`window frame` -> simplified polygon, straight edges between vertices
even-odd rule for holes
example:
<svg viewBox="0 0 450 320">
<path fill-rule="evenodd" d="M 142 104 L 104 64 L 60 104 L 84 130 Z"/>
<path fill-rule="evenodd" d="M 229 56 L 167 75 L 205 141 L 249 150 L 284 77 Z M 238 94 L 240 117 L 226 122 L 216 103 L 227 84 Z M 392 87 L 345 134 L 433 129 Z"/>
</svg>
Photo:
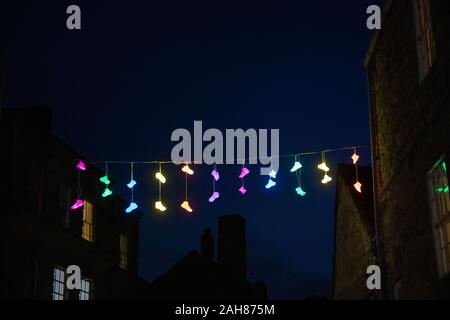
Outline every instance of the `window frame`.
<svg viewBox="0 0 450 320">
<path fill-rule="evenodd" d="M 418 61 L 419 83 L 422 83 L 433 67 L 437 59 L 436 44 L 436 40 L 432 22 L 433 20 L 431 11 L 430 2 L 426 2 L 427 0 L 412 0 L 413 4 L 414 17 L 416 49 Z M 423 1 L 426 3 L 427 15 L 429 21 L 420 22 L 424 19 Z M 426 37 L 428 41 L 424 42 L 424 37 Z M 424 36 L 424 30 L 426 34 Z"/>
<path fill-rule="evenodd" d="M 55 266 L 53 267 L 52 288 L 52 300 L 55 301 L 61 301 L 68 300 L 68 291 L 66 288 L 66 269 L 63 268 L 59 266 Z M 55 283 L 59 284 L 61 286 L 62 284 L 62 293 L 55 291 Z M 60 271 L 63 276 L 63 280 L 61 281 L 62 280 L 56 278 L 56 271 Z M 58 296 L 63 299 L 55 299 L 55 296 Z"/>
<path fill-rule="evenodd" d="M 446 228 L 449 223 L 450 225 L 450 207 L 448 208 L 446 213 L 442 214 L 437 212 L 436 203 L 434 177 L 435 171 L 444 163 L 448 164 L 448 157 L 442 156 L 432 167 L 427 174 L 428 187 L 431 222 L 433 235 L 433 243 L 435 250 L 438 267 L 439 280 L 450 274 L 450 235 Z M 450 182 L 448 169 L 447 172 L 447 184 Z"/>
<path fill-rule="evenodd" d="M 94 244 L 96 239 L 95 234 L 95 213 L 94 204 L 88 200 L 84 200 L 83 211 L 82 210 L 81 236 L 84 240 L 89 242 Z M 88 207 L 92 208 L 91 209 L 92 220 L 89 224 L 85 218 L 85 213 Z M 85 235 L 89 235 L 83 231 L 85 231 L 85 224 L 90 225 L 90 236 L 89 238 L 85 237 Z"/>
<path fill-rule="evenodd" d="M 82 301 L 86 301 L 93 300 L 93 296 L 94 290 L 93 292 L 94 287 L 94 283 L 93 280 L 83 277 L 81 277 L 81 287 L 78 294 L 78 300 Z M 83 290 L 83 284 L 85 283 L 89 284 L 89 291 L 87 291 Z M 88 295 L 88 299 L 82 299 L 82 297 L 85 293 L 86 294 Z"/>
</svg>

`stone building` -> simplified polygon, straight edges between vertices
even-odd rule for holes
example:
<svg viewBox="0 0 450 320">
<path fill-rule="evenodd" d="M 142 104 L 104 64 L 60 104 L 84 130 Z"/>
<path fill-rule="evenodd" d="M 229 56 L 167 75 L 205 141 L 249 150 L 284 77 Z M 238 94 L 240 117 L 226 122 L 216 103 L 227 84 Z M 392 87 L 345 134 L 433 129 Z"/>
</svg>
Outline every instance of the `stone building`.
<svg viewBox="0 0 450 320">
<path fill-rule="evenodd" d="M 358 167 L 358 179 L 362 184 L 362 193 L 357 192 L 353 185 L 355 183 L 356 173 L 354 165 L 339 164 L 337 170 L 337 175 L 335 203 L 335 233 L 333 267 L 333 298 L 340 300 L 357 300 L 374 298 L 373 292 L 368 290 L 366 283 L 367 276 L 366 271 L 368 266 L 376 264 L 374 245 L 375 231 L 373 208 L 373 195 L 371 167 Z"/>
<path fill-rule="evenodd" d="M 372 147 L 375 187 L 375 207 L 377 219 L 379 262 L 383 272 L 383 297 L 387 299 L 429 299 L 450 298 L 450 203 L 447 165 L 450 160 L 450 101 L 449 97 L 450 79 L 450 1 L 410 0 L 385 1 L 382 29 L 374 35 L 365 62 L 368 74 L 371 118 Z"/>
<path fill-rule="evenodd" d="M 52 133 L 51 128 L 52 118 L 50 109 L 38 108 L 4 109 L 0 136 L 2 149 L 0 193 L 2 197 L 0 204 L 0 214 L 3 228 L 0 238 L 0 299 L 53 299 L 57 300 L 74 299 L 86 300 L 91 299 L 130 298 L 137 297 L 148 285 L 138 277 L 138 247 L 140 214 L 126 215 L 123 209 L 128 205 L 116 195 L 103 199 L 100 195 L 103 191 L 98 179 L 103 174 L 93 166 L 88 166 L 80 181 L 84 206 L 74 211 L 69 209 L 77 197 L 78 185 L 76 162 L 81 156 Z M 66 267 L 77 264 L 81 270 L 81 290 L 69 291 L 64 284 L 67 278 Z"/>
</svg>

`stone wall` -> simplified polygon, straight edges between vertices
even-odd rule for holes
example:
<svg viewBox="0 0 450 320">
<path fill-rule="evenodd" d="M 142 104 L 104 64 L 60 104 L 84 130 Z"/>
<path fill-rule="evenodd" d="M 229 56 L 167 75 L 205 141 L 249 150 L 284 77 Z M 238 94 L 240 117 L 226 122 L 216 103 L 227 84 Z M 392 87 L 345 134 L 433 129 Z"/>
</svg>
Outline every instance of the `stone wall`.
<svg viewBox="0 0 450 320">
<path fill-rule="evenodd" d="M 450 155 L 450 101 L 449 97 L 450 79 L 450 1 L 431 1 L 431 13 L 436 44 L 437 60 L 421 83 L 419 79 L 418 57 L 416 47 L 415 18 L 412 0 L 397 0 L 392 2 L 389 12 L 367 66 L 372 96 L 373 142 L 378 212 L 381 218 L 381 245 L 386 277 L 385 290 L 389 299 L 394 297 L 394 285 L 401 280 L 401 288 L 398 293 L 401 299 L 427 299 L 448 297 L 449 291 L 441 288 L 447 287 L 446 279 L 439 279 L 432 229 L 430 206 L 429 202 L 427 174 L 437 161 L 445 154 Z"/>
<path fill-rule="evenodd" d="M 354 173 L 354 167 L 346 165 L 338 165 L 337 176 L 335 218 L 335 236 L 333 280 L 333 298 L 340 300 L 358 300 L 370 298 L 371 294 L 366 285 L 367 276 L 366 271 L 369 266 L 375 264 L 375 257 L 371 249 L 371 244 L 374 237 L 373 212 L 373 208 L 371 199 L 372 191 L 368 184 L 371 184 L 370 173 L 371 168 L 365 168 L 359 172 L 362 179 L 365 194 L 353 194 L 357 192 L 352 187 L 352 181 Z M 350 173 L 351 180 L 344 176 Z M 358 205 L 356 201 L 362 203 L 365 205 Z"/>
</svg>

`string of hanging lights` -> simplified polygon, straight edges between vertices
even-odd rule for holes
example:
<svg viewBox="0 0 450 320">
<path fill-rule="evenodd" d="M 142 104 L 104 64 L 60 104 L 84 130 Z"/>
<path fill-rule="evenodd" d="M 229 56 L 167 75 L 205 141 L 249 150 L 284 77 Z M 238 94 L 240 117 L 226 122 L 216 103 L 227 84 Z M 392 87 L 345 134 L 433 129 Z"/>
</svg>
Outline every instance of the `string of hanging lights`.
<svg viewBox="0 0 450 320">
<path fill-rule="evenodd" d="M 158 201 L 155 202 L 155 209 L 159 212 L 164 212 L 168 209 L 162 200 L 162 186 L 167 180 L 162 171 L 162 164 L 175 164 L 171 161 L 103 161 L 89 162 L 85 160 L 77 160 L 76 169 L 78 170 L 77 195 L 75 202 L 71 207 L 72 211 L 84 206 L 84 200 L 82 199 L 81 180 L 81 173 L 87 171 L 87 162 L 91 165 L 97 165 L 104 164 L 105 168 L 105 175 L 98 180 L 105 185 L 105 191 L 100 195 L 104 198 L 111 196 L 114 192 L 109 188 L 111 183 L 108 174 L 109 164 L 130 164 L 130 181 L 127 185 L 131 192 L 131 200 L 130 204 L 125 210 L 126 213 L 131 213 L 139 207 L 134 201 L 134 189 L 137 183 L 134 177 L 134 164 L 155 164 L 159 166 L 159 171 L 154 175 L 158 182 Z M 350 158 L 355 168 L 355 182 L 353 186 L 357 192 L 363 193 L 363 184 L 359 181 L 358 170 L 358 165 L 360 157 L 356 151 L 366 146 L 353 146 L 334 149 L 329 149 L 316 152 L 305 152 L 294 154 L 277 156 L 277 158 L 293 158 L 293 166 L 289 171 L 297 177 L 297 184 L 295 191 L 300 197 L 305 197 L 307 194 L 302 183 L 302 173 L 304 167 L 300 160 L 305 156 L 321 155 L 321 162 L 316 166 L 324 175 L 321 181 L 322 184 L 329 184 L 333 179 L 330 175 L 330 168 L 327 163 L 326 155 L 332 152 L 339 152 L 352 150 L 353 154 Z M 190 167 L 196 164 L 196 161 L 182 163 L 181 170 L 185 177 L 185 198 L 180 207 L 190 214 L 194 211 L 189 202 L 188 191 L 188 177 L 194 175 L 194 170 Z M 239 191 L 243 197 L 248 191 L 245 187 L 245 178 L 251 174 L 250 170 L 246 167 L 245 163 L 255 159 L 235 159 L 243 163 L 238 179 L 241 181 Z M 220 197 L 220 193 L 216 189 L 216 184 L 220 178 L 217 164 L 214 164 L 213 169 L 211 173 L 213 185 L 213 192 L 208 201 L 212 204 Z M 264 188 L 269 189 L 274 188 L 277 184 L 276 180 L 278 172 L 272 169 L 268 175 L 269 179 Z"/>
</svg>

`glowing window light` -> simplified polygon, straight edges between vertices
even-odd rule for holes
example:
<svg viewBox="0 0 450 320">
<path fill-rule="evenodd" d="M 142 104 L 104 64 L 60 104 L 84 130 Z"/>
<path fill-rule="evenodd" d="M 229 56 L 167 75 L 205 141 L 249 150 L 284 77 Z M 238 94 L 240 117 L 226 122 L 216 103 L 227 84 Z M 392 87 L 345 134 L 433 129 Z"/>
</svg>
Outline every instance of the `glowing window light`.
<svg viewBox="0 0 450 320">
<path fill-rule="evenodd" d="M 166 183 L 166 179 L 164 175 L 160 172 L 157 172 L 155 176 L 157 180 L 158 180 L 162 183 L 164 184 Z"/>
<path fill-rule="evenodd" d="M 239 188 L 239 192 L 243 195 L 244 195 L 248 192 L 247 191 L 244 186 L 242 186 Z"/>
<path fill-rule="evenodd" d="M 193 211 L 191 207 L 190 206 L 188 201 L 184 201 L 181 205 L 181 208 L 185 209 L 187 212 L 192 213 Z"/>
<path fill-rule="evenodd" d="M 360 193 L 362 193 L 362 185 L 358 180 L 354 185 L 355 190 Z"/>
<path fill-rule="evenodd" d="M 218 192 L 214 192 L 210 198 L 209 197 L 209 202 L 212 203 L 217 199 L 220 197 L 220 193 Z"/>
<path fill-rule="evenodd" d="M 300 186 L 296 188 L 296 190 L 297 194 L 303 197 L 307 194 L 306 193 Z"/>
<path fill-rule="evenodd" d="M 112 195 L 112 191 L 107 187 L 104 191 L 102 195 L 103 198 L 105 198 L 111 195 Z"/>
<path fill-rule="evenodd" d="M 137 183 L 136 181 L 132 179 L 127 185 L 128 188 L 130 189 L 134 188 L 134 187 Z"/>
<path fill-rule="evenodd" d="M 99 179 L 99 180 L 106 185 L 109 185 L 110 183 L 109 177 L 106 175 L 102 177 Z"/>
<path fill-rule="evenodd" d="M 265 187 L 266 189 L 270 189 L 275 186 L 276 186 L 276 182 L 271 179 L 269 179 L 269 180 Z"/>
<path fill-rule="evenodd" d="M 332 179 L 329 175 L 328 177 L 328 174 L 325 174 L 325 175 L 321 182 L 323 183 L 321 184 L 327 184 L 332 181 Z"/>
<path fill-rule="evenodd" d="M 71 210 L 77 210 L 79 208 L 84 206 L 84 201 L 80 199 L 77 199 L 73 205 L 71 206 Z"/>
<path fill-rule="evenodd" d="M 211 174 L 216 182 L 217 181 L 220 179 L 220 175 L 218 171 L 217 171 L 215 167 L 214 169 L 211 173 Z"/>
<path fill-rule="evenodd" d="M 155 208 L 160 211 L 163 212 L 165 212 L 167 209 L 163 204 L 161 201 L 157 201 L 156 203 L 155 201 Z"/>
<path fill-rule="evenodd" d="M 188 164 L 187 164 L 182 168 L 182 172 L 187 173 L 189 175 L 193 175 L 194 173 L 194 171 L 190 168 Z"/>
<path fill-rule="evenodd" d="M 239 176 L 239 179 L 242 179 L 250 173 L 250 170 L 244 166 L 243 165 L 241 172 Z"/>
<path fill-rule="evenodd" d="M 298 161 L 297 161 L 293 164 L 295 165 L 291 168 L 290 172 L 293 173 L 297 171 L 302 168 L 302 164 Z"/>
<path fill-rule="evenodd" d="M 83 161 L 79 161 L 79 162 L 76 167 L 80 170 L 82 171 L 86 171 L 86 166 L 84 162 Z"/>
<path fill-rule="evenodd" d="M 132 202 L 126 210 L 126 213 L 130 213 L 138 208 L 138 205 L 136 203 Z"/>
</svg>

